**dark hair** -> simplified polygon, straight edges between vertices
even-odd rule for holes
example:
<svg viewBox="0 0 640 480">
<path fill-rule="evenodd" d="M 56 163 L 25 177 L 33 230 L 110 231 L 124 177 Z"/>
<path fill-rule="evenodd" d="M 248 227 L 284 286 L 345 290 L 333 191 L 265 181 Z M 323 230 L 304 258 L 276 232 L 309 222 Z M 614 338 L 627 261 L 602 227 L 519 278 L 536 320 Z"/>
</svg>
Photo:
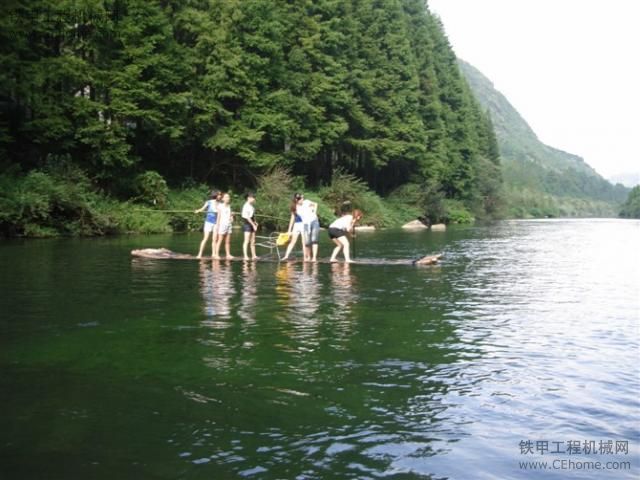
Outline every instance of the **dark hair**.
<svg viewBox="0 0 640 480">
<path fill-rule="evenodd" d="M 301 193 L 294 193 L 290 207 L 291 214 L 292 213 L 296 214 L 297 201 L 304 197 L 303 196 Z"/>
<path fill-rule="evenodd" d="M 255 198 L 255 194 L 253 192 L 249 192 L 245 194 L 245 200 L 247 200 L 251 197 Z"/>
<path fill-rule="evenodd" d="M 212 199 L 216 199 L 220 194 L 221 196 L 221 192 L 217 190 L 212 190 L 211 193 L 210 198 Z"/>
</svg>

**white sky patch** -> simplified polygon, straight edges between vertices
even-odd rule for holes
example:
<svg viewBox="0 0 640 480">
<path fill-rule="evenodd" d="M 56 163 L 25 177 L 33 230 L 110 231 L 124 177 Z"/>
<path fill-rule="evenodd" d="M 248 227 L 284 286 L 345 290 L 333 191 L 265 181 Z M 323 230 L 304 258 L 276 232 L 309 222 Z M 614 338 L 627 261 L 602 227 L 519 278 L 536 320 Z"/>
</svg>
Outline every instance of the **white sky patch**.
<svg viewBox="0 0 640 480">
<path fill-rule="evenodd" d="M 450 41 L 457 55 L 483 72 L 517 109 L 544 143 L 580 156 L 606 178 L 619 173 L 640 172 L 640 0 L 428 0 L 430 10 L 440 16 Z"/>
</svg>

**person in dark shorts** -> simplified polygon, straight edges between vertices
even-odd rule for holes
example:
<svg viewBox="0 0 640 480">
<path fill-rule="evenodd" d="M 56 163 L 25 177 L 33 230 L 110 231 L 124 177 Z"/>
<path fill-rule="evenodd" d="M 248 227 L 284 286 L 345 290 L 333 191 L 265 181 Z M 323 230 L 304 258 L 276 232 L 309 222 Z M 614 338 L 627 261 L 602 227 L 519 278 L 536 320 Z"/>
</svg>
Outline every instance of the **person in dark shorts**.
<svg viewBox="0 0 640 480">
<path fill-rule="evenodd" d="M 337 219 L 329 226 L 328 233 L 330 238 L 336 246 L 333 251 L 329 262 L 337 262 L 337 256 L 342 249 L 346 263 L 352 263 L 350 256 L 350 245 L 348 235 L 353 232 L 355 225 L 362 217 L 362 212 L 356 208 L 352 213 L 344 215 Z"/>
<path fill-rule="evenodd" d="M 249 246 L 251 250 L 251 260 L 257 260 L 255 241 L 255 237 L 258 226 L 257 222 L 255 220 L 255 208 L 253 205 L 255 201 L 255 195 L 252 193 L 248 193 L 245 197 L 246 200 L 243 206 L 241 214 L 243 220 L 243 224 L 242 228 L 244 233 L 243 254 L 245 260 L 249 260 L 248 252 Z"/>
</svg>

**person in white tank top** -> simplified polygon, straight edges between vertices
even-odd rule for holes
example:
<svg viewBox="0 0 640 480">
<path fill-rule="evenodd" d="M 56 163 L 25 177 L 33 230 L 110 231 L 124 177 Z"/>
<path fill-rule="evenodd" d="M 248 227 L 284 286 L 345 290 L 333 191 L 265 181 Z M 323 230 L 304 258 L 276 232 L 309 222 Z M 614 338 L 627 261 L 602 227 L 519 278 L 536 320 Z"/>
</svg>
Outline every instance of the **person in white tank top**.
<svg viewBox="0 0 640 480">
<path fill-rule="evenodd" d="M 230 201 L 230 195 L 226 192 L 222 198 L 222 202 L 218 204 L 218 213 L 217 217 L 218 233 L 215 253 L 213 257 L 215 259 L 220 259 L 219 252 L 224 239 L 225 247 L 226 259 L 234 259 L 230 252 L 230 240 L 232 229 L 233 215 L 231 211 Z"/>
<path fill-rule="evenodd" d="M 329 262 L 337 262 L 337 256 L 342 249 L 346 263 L 352 263 L 350 256 L 350 245 L 348 237 L 348 234 L 352 232 L 356 224 L 362 217 L 362 212 L 356 208 L 351 214 L 344 215 L 330 224 L 328 231 L 329 236 L 336 246 L 333 251 Z"/>
</svg>

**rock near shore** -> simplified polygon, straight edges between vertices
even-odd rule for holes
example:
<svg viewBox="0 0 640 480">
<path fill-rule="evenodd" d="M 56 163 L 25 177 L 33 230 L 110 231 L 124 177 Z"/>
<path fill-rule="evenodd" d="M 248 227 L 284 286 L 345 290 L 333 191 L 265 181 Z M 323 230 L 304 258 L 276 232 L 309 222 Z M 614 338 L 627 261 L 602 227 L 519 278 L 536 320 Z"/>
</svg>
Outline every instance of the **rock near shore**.
<svg viewBox="0 0 640 480">
<path fill-rule="evenodd" d="M 402 226 L 403 229 L 412 230 L 417 230 L 426 229 L 429 227 L 419 220 L 414 220 L 412 221 L 407 223 Z"/>
</svg>

